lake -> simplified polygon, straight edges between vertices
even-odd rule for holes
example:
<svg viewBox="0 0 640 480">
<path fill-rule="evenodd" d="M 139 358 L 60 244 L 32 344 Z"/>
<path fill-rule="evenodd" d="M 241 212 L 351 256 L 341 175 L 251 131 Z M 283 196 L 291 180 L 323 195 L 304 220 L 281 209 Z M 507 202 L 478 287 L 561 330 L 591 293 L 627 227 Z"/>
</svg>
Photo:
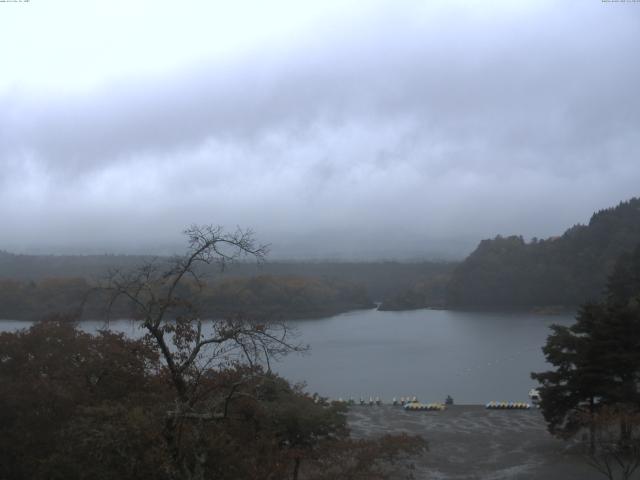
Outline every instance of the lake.
<svg viewBox="0 0 640 480">
<path fill-rule="evenodd" d="M 298 333 L 300 342 L 311 345 L 310 353 L 302 355 L 290 355 L 272 367 L 293 382 L 306 381 L 308 391 L 335 398 L 380 396 L 386 402 L 395 397 L 416 395 L 423 402 L 441 401 L 450 394 L 457 403 L 478 404 L 492 400 L 526 401 L 528 390 L 536 384 L 529 377 L 530 371 L 542 371 L 548 368 L 541 350 L 549 333 L 549 325 L 555 323 L 566 325 L 573 323 L 573 315 L 558 315 L 552 316 L 523 313 L 467 312 L 439 310 L 419 310 L 403 312 L 385 312 L 374 310 L 360 310 L 322 319 L 291 321 Z M 112 328 L 132 336 L 140 336 L 140 330 L 134 322 L 121 320 L 110 323 Z M 0 319 L 0 331 L 14 330 L 29 324 Z M 82 329 L 92 331 L 101 327 L 103 322 L 82 322 Z"/>
</svg>

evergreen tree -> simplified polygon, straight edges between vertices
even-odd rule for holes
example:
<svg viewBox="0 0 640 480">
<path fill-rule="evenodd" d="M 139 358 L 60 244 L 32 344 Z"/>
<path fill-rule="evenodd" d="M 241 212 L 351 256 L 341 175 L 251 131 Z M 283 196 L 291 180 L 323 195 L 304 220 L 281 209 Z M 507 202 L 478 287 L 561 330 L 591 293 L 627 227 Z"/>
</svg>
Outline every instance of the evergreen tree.
<svg viewBox="0 0 640 480">
<path fill-rule="evenodd" d="M 589 421 L 600 406 L 623 406 L 627 409 L 636 410 L 640 408 L 640 316 L 640 244 L 632 254 L 620 256 L 607 285 L 606 300 L 600 303 L 586 304 L 579 311 L 575 324 L 569 327 L 553 325 L 553 331 L 543 348 L 547 361 L 556 368 L 550 372 L 532 373 L 532 378 L 540 382 L 541 407 L 551 433 L 564 437 L 572 436 L 589 422 L 593 439 L 593 423 Z"/>
</svg>

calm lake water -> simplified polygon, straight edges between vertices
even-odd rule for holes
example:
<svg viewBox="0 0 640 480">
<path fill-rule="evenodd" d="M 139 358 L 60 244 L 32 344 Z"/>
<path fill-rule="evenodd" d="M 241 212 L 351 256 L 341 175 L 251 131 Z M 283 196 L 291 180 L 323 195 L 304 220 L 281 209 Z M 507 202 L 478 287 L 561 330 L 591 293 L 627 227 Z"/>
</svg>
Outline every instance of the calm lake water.
<svg viewBox="0 0 640 480">
<path fill-rule="evenodd" d="M 529 388 L 536 386 L 529 376 L 530 372 L 547 369 L 541 349 L 549 333 L 549 325 L 556 323 L 566 325 L 573 323 L 572 315 L 548 316 L 520 313 L 458 312 L 454 311 L 422 310 L 403 312 L 382 312 L 375 310 L 362 310 L 327 318 L 289 322 L 297 329 L 300 342 L 310 345 L 311 351 L 304 355 L 290 355 L 272 367 L 283 376 L 295 382 L 305 381 L 309 391 L 336 398 L 380 396 L 385 402 L 395 397 L 415 395 L 424 402 L 442 401 L 449 393 L 457 403 L 485 403 L 491 400 L 526 401 Z M 111 322 L 111 328 L 135 337 L 140 335 L 140 330 L 134 322 L 122 321 Z M 26 327 L 24 322 L 0 320 L 0 332 Z M 90 332 L 101 327 L 103 322 L 82 322 L 82 328 Z"/>
</svg>

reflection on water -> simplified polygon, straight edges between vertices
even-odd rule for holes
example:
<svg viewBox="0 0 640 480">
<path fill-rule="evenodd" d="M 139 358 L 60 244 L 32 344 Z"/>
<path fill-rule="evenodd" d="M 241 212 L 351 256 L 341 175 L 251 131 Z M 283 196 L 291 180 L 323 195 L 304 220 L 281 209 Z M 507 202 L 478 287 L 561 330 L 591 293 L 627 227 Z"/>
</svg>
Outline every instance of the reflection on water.
<svg viewBox="0 0 640 480">
<path fill-rule="evenodd" d="M 310 391 L 333 397 L 379 396 L 388 402 L 393 397 L 415 395 L 424 401 L 442 401 L 448 393 L 459 403 L 485 403 L 490 400 L 527 400 L 527 392 L 533 385 L 528 373 L 547 369 L 541 349 L 549 332 L 548 326 L 554 323 L 567 325 L 573 322 L 573 316 L 546 316 L 518 313 L 459 312 L 431 310 L 421 310 L 406 312 L 384 312 L 364 310 L 322 319 L 289 322 L 297 329 L 300 342 L 311 345 L 311 352 L 305 355 L 290 355 L 272 367 L 293 382 L 305 381 Z M 127 320 L 110 321 L 109 328 L 137 338 L 142 332 L 137 323 Z M 0 324 L 0 331 L 15 330 L 29 325 L 4 319 Z M 81 329 L 91 332 L 104 328 L 104 321 L 81 322 Z"/>
</svg>

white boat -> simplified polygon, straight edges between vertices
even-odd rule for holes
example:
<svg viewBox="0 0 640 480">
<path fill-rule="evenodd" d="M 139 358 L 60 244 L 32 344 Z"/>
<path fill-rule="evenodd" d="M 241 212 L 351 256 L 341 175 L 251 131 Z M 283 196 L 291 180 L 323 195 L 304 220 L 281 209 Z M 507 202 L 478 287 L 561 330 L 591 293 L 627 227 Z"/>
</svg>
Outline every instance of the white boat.
<svg viewBox="0 0 640 480">
<path fill-rule="evenodd" d="M 531 400 L 533 404 L 539 403 L 541 400 L 540 394 L 538 389 L 534 388 L 533 388 L 529 391 L 528 395 Z"/>
</svg>

